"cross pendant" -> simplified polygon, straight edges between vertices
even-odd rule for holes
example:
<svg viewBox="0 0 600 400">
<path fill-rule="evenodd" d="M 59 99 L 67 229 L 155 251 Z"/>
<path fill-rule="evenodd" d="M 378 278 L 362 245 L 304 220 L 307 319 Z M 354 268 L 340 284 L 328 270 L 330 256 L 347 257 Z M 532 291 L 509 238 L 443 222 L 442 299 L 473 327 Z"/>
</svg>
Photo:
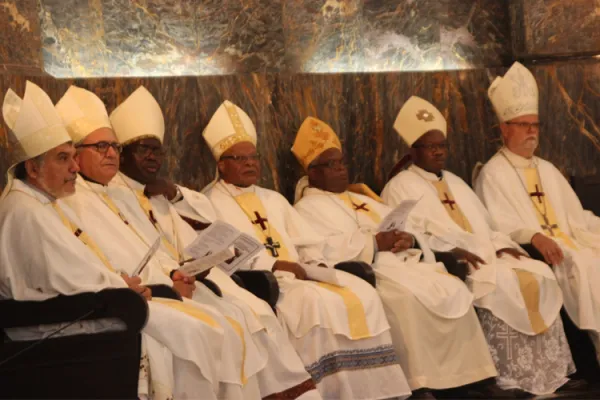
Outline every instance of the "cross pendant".
<svg viewBox="0 0 600 400">
<path fill-rule="evenodd" d="M 551 236 L 555 236 L 553 230 L 558 228 L 558 225 L 556 224 L 550 224 L 548 219 L 546 215 L 542 215 L 543 220 L 544 218 L 545 225 L 541 225 L 542 229 L 549 231 L 549 232 Z"/>
<path fill-rule="evenodd" d="M 272 256 L 274 257 L 278 257 L 279 255 L 277 249 L 281 247 L 281 246 L 278 242 L 274 242 L 272 238 L 271 237 L 267 237 L 266 239 L 266 243 L 264 245 L 266 249 L 270 251 Z"/>
</svg>

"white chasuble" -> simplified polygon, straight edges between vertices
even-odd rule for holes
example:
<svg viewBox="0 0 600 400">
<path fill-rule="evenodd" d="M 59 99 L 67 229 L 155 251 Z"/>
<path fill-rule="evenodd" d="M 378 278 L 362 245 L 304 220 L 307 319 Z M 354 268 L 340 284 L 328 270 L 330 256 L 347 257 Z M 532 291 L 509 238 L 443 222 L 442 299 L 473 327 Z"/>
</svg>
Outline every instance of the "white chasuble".
<svg viewBox="0 0 600 400">
<path fill-rule="evenodd" d="M 448 274 L 442 263 L 435 263 L 431 252 L 423 242 L 421 246 L 429 262 L 421 262 L 422 250 L 412 249 L 396 254 L 389 252 L 377 252 L 373 258 L 374 238 L 380 221 L 391 211 L 389 207 L 363 195 L 347 192 L 335 194 L 309 187 L 305 189 L 302 199 L 295 204 L 296 209 L 327 242 L 324 253 L 329 262 L 337 262 L 360 259 L 373 265 L 378 281 L 377 289 L 382 299 L 392 329 L 391 333 L 395 348 L 412 390 L 424 387 L 439 389 L 461 386 L 495 376 L 496 371 L 475 313 L 472 307 L 473 296 L 463 282 Z M 363 254 L 368 254 L 371 259 L 365 259 Z"/>
<path fill-rule="evenodd" d="M 286 330 L 290 340 L 300 356 L 324 398 L 354 398 L 358 399 L 395 397 L 406 397 L 410 393 L 392 346 L 388 325 L 379 297 L 369 284 L 347 273 L 336 271 L 337 277 L 343 287 L 312 281 L 299 281 L 290 273 L 276 271 L 281 293 L 277 306 L 278 318 Z M 220 182 L 214 185 L 207 194 L 217 213 L 217 217 L 264 243 L 272 242 L 273 250 L 263 250 L 247 268 L 270 270 L 280 256 L 290 261 L 314 265 L 320 263 L 327 264 L 321 251 L 324 242 L 298 214 L 283 196 L 273 191 L 254 186 L 243 189 Z M 234 197 L 244 195 L 240 200 L 242 206 Z"/>
<path fill-rule="evenodd" d="M 198 313 L 209 316 L 211 320 L 216 322 L 223 333 L 222 347 L 210 346 L 214 357 L 206 361 L 217 365 L 217 373 L 210 382 L 218 384 L 218 395 L 230 398 L 243 398 L 258 391 L 254 375 L 264 367 L 266 360 L 259 352 L 245 326 L 243 317 L 225 313 L 220 306 L 221 300 L 203 285 L 198 285 L 195 295 L 195 300 L 184 299 L 183 303 L 169 300 L 155 298 L 152 302 L 165 304 L 182 312 L 187 312 L 191 315 Z M 132 223 L 107 194 L 107 187 L 79 178 L 76 186 L 77 190 L 75 195 L 59 200 L 61 207 L 70 218 L 79 220 L 83 230 L 87 231 L 101 249 L 116 270 L 132 275 L 135 269 L 147 252 L 155 238 L 151 241 L 136 230 Z M 172 282 L 168 275 L 170 271 L 177 268 L 179 264 L 160 249 L 150 260 L 140 275 L 143 284 L 164 284 L 172 287 Z"/>
<path fill-rule="evenodd" d="M 259 359 L 264 359 L 264 368 L 258 372 L 257 377 L 262 398 L 272 395 L 288 396 L 292 394 L 306 400 L 320 398 L 309 375 L 278 322 L 274 313 L 268 304 L 239 286 L 226 274 L 217 268 L 213 268 L 207 277 L 217 284 L 223 293 L 221 301 L 210 303 L 226 315 L 235 312 L 236 316 L 244 321 L 260 354 Z M 141 231 L 144 236 L 151 237 L 159 232 L 174 248 L 183 250 L 194 241 L 198 234 L 182 219 L 173 206 L 164 196 L 155 196 L 150 199 L 152 214 L 158 224 L 158 232 L 147 216 L 147 213 L 142 211 L 134 191 L 143 192 L 144 186 L 122 174 L 111 182 L 109 189 L 111 197 L 135 227 Z M 194 206 L 201 207 L 206 218 L 202 223 L 209 223 L 214 220 L 216 215 L 209 200 L 202 194 L 185 189 L 185 198 L 192 197 Z M 188 259 L 182 250 L 180 257 Z M 193 298 L 197 299 L 197 292 Z M 201 303 L 206 301 L 198 299 Z M 197 283 L 199 287 L 204 285 Z"/>
<path fill-rule="evenodd" d="M 16 179 L 13 188 L 0 205 L 0 226 L 3 250 L 0 255 L 0 295 L 4 298 L 41 301 L 60 295 L 71 295 L 87 292 L 95 292 L 105 289 L 127 287 L 125 281 L 103 263 L 89 247 L 64 224 L 49 198 L 37 190 Z M 204 390 L 207 398 L 216 399 L 216 377 L 219 366 L 219 360 L 213 346 L 223 343 L 223 329 L 209 315 L 199 312 L 194 316 L 175 310 L 167 304 L 151 301 L 149 305 L 149 319 L 143 330 L 144 355 L 149 357 L 147 364 L 143 359 L 141 365 L 149 365 L 152 372 L 150 382 L 139 382 L 140 395 L 156 398 L 181 398 L 186 396 L 185 389 Z M 74 217 L 70 222 L 84 233 L 83 223 Z M 141 373 L 140 378 L 148 379 L 147 375 Z M 183 329 L 173 330 L 172 326 L 179 326 Z M 44 336 L 43 327 L 38 332 Z"/>
<path fill-rule="evenodd" d="M 521 243 L 529 243 L 535 233 L 541 233 L 555 240 L 560 246 L 565 256 L 563 262 L 552 269 L 563 291 L 565 307 L 570 317 L 579 328 L 600 332 L 600 293 L 597 289 L 600 284 L 600 218 L 583 209 L 575 193 L 561 173 L 550 163 L 537 157 L 530 160 L 521 157 L 503 148 L 484 166 L 476 183 L 477 193 L 486 205 L 498 229 Z"/>
<path fill-rule="evenodd" d="M 550 393 L 564 383 L 572 362 L 559 315 L 563 300 L 560 288 L 551 270 L 543 263 L 523 256 L 518 260 L 506 253 L 497 258 L 496 252 L 507 247 L 523 251 L 510 237 L 494 230 L 490 216 L 473 191 L 457 176 L 444 170 L 441 178 L 413 165 L 390 180 L 383 191 L 383 200 L 394 207 L 403 200 L 422 198 L 411 214 L 416 226 L 420 226 L 431 249 L 437 251 L 449 251 L 456 247 L 465 249 L 477 255 L 486 262 L 477 271 L 472 267 L 467 279 L 467 284 L 475 296 L 475 304 L 478 308 L 490 311 L 496 323 L 483 326 L 499 373 L 498 382 L 503 387 L 516 387 L 538 394 Z M 529 368 L 520 368 L 513 356 L 515 349 L 506 345 L 502 338 L 507 333 L 519 339 L 512 345 L 526 347 L 537 354 Z M 539 350 L 554 343 L 560 351 L 551 353 Z M 531 379 L 536 373 L 546 379 Z"/>
</svg>

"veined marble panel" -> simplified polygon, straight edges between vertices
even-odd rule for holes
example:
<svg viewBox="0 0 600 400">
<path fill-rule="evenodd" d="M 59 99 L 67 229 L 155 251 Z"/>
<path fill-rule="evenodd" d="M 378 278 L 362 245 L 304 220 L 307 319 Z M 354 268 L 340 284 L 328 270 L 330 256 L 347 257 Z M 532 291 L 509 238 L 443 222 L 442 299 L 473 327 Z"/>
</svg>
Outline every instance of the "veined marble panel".
<svg viewBox="0 0 600 400">
<path fill-rule="evenodd" d="M 40 34 L 40 28 L 37 17 L 37 4 L 36 0 L 0 0 L 0 37 L 3 39 L 0 47 L 0 74 L 40 74 L 42 71 L 42 64 Z"/>
<path fill-rule="evenodd" d="M 581 54 L 600 54 L 600 0 L 515 0 L 510 2 L 513 25 L 513 46 L 517 56 L 527 58 L 580 55 Z"/>
</svg>

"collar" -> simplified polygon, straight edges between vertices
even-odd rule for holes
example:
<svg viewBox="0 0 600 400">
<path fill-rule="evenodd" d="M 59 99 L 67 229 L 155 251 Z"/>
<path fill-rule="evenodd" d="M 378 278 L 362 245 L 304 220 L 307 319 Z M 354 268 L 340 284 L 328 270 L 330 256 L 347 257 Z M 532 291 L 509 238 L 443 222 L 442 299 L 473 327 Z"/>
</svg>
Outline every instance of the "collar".
<svg viewBox="0 0 600 400">
<path fill-rule="evenodd" d="M 139 191 L 139 190 L 143 191 L 145 187 L 143 184 L 131 178 L 120 172 L 118 174 L 125 183 L 128 186 L 135 191 Z"/>
<path fill-rule="evenodd" d="M 439 176 L 433 173 L 427 171 L 413 164 L 408 169 L 414 172 L 426 180 L 429 181 L 435 182 L 440 181 L 443 179 L 443 172 L 442 170 L 441 176 Z"/>
<path fill-rule="evenodd" d="M 255 185 L 252 185 L 246 188 L 236 186 L 232 184 L 228 183 L 221 179 L 220 182 L 225 188 L 228 192 L 234 196 L 240 195 L 246 193 L 255 192 Z"/>
<path fill-rule="evenodd" d="M 18 191 L 23 192 L 35 198 L 43 204 L 48 204 L 57 200 L 52 196 L 32 185 L 26 182 L 19 179 L 15 179 L 12 186 L 11 191 Z"/>
<path fill-rule="evenodd" d="M 108 185 L 104 185 L 88 177 L 81 172 L 78 173 L 78 174 L 82 179 L 91 184 L 93 184 L 102 186 L 106 186 Z"/>
<path fill-rule="evenodd" d="M 530 159 L 525 158 L 512 152 L 506 147 L 502 147 L 500 150 L 515 167 L 520 168 L 533 168 L 537 167 L 538 163 L 537 157 L 534 156 Z"/>
</svg>

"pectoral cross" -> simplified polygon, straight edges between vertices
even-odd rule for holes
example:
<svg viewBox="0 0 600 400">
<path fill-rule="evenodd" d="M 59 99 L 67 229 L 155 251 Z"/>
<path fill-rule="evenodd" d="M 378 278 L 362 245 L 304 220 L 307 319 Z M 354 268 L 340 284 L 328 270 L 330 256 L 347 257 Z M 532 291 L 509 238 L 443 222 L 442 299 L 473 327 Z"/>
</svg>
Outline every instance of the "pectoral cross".
<svg viewBox="0 0 600 400">
<path fill-rule="evenodd" d="M 448 194 L 444 192 L 445 200 L 442 200 L 443 205 L 444 204 L 448 204 L 452 211 L 453 209 L 454 211 L 454 206 L 452 205 L 456 204 L 456 202 L 449 198 Z"/>
<path fill-rule="evenodd" d="M 278 257 L 279 255 L 277 249 L 281 247 L 279 243 L 278 242 L 274 242 L 272 238 L 270 236 L 266 238 L 266 243 L 264 245 L 266 249 L 270 251 L 272 256 L 274 257 Z"/>
<path fill-rule="evenodd" d="M 539 189 L 537 183 L 535 186 L 535 192 L 529 193 L 530 197 L 537 197 L 539 204 L 542 204 L 542 197 L 546 196 L 545 195 L 543 191 L 542 193 Z"/>
<path fill-rule="evenodd" d="M 543 220 L 544 218 L 545 225 L 541 225 L 541 228 L 545 230 L 549 231 L 549 232 L 551 236 L 555 236 L 553 231 L 554 229 L 558 229 L 558 225 L 556 224 L 550 224 L 548 219 L 546 215 L 542 215 Z"/>
<path fill-rule="evenodd" d="M 362 210 L 367 212 L 370 211 L 366 206 L 367 206 L 367 203 L 363 203 L 359 205 L 352 203 L 353 206 L 355 211 L 357 211 Z"/>
<path fill-rule="evenodd" d="M 265 222 L 268 222 L 268 219 L 261 216 L 260 213 L 255 211 L 254 213 L 257 218 L 257 219 L 251 222 L 254 224 L 258 224 L 260 225 L 262 230 L 264 231 L 267 230 L 267 225 L 266 227 Z"/>
</svg>

